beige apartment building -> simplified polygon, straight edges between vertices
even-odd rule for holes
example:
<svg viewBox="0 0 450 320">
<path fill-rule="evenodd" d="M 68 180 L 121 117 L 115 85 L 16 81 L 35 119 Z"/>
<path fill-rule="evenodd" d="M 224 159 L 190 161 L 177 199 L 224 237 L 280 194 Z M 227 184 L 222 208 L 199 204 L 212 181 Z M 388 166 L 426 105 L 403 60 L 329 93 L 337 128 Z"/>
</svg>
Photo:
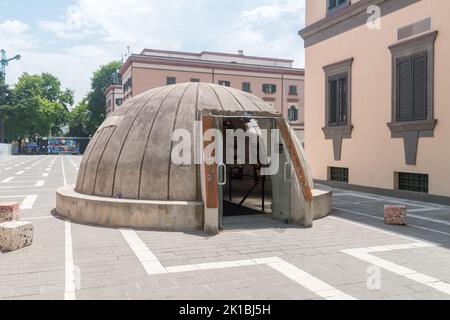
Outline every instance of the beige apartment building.
<svg viewBox="0 0 450 320">
<path fill-rule="evenodd" d="M 144 49 L 141 54 L 129 56 L 119 72 L 122 78 L 122 87 L 113 86 L 107 89 L 106 93 L 107 101 L 111 101 L 111 106 L 107 105 L 107 116 L 117 108 L 115 97 L 123 96 L 123 102 L 134 96 L 154 88 L 174 84 L 188 82 L 200 82 L 213 83 L 231 87 L 251 93 L 263 99 L 290 120 L 293 128 L 302 141 L 303 137 L 304 125 L 304 69 L 293 68 L 293 60 L 246 56 L 242 50 L 235 54 L 210 52 L 192 53 L 149 49 Z"/>
<path fill-rule="evenodd" d="M 305 131 L 306 151 L 315 179 L 341 182 L 356 186 L 405 191 L 405 195 L 413 196 L 425 193 L 436 196 L 450 197 L 450 96 L 449 91 L 450 59 L 450 0 L 306 0 L 306 27 L 299 32 L 305 43 L 306 58 L 305 101 Z"/>
</svg>

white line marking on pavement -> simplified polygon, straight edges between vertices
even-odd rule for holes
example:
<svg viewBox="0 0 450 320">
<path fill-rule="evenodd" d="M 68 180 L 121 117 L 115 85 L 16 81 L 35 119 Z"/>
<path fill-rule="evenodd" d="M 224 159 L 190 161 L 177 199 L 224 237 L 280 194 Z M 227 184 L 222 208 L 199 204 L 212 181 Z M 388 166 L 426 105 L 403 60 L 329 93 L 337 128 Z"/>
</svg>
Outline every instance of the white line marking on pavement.
<svg viewBox="0 0 450 320">
<path fill-rule="evenodd" d="M 374 219 L 384 221 L 384 218 L 379 217 L 361 213 L 354 211 L 349 210 L 335 207 L 333 207 L 333 209 L 341 211 L 358 215 L 363 216 Z M 445 235 L 450 236 L 450 233 L 445 232 L 437 230 L 419 226 L 411 224 L 408 224 L 408 227 L 424 230 L 436 233 Z M 346 221 L 344 218 L 343 221 Z M 335 217 L 334 217 L 332 218 L 337 218 Z"/>
<path fill-rule="evenodd" d="M 51 171 L 51 168 L 47 168 L 47 169 L 44 170 L 46 171 Z"/>
<path fill-rule="evenodd" d="M 36 182 L 35 187 L 43 187 L 45 183 L 45 181 L 41 180 L 40 180 Z"/>
<path fill-rule="evenodd" d="M 219 262 L 205 263 L 190 265 L 174 266 L 165 268 L 153 253 L 139 237 L 137 233 L 131 229 L 119 229 L 122 235 L 129 245 L 148 274 L 153 275 L 194 271 L 234 268 L 245 266 L 260 265 L 267 265 L 307 289 L 319 296 L 327 300 L 355 300 L 357 299 L 335 288 L 289 263 L 277 257 L 253 259 L 249 260 L 223 261 Z"/>
<path fill-rule="evenodd" d="M 8 171 L 12 169 L 13 168 L 9 167 L 4 170 L 7 171 Z"/>
<path fill-rule="evenodd" d="M 407 216 L 413 218 L 418 219 L 435 223 L 439 224 L 443 224 L 449 226 L 450 226 L 450 222 L 443 220 L 426 217 L 412 214 L 408 214 Z"/>
<path fill-rule="evenodd" d="M 54 218 L 54 217 L 50 215 L 48 216 L 33 217 L 23 218 L 20 219 L 27 221 L 38 220 L 42 220 L 47 219 Z"/>
<path fill-rule="evenodd" d="M 412 206 L 422 208 L 427 208 L 427 206 L 406 202 L 399 199 L 393 198 L 388 198 L 372 196 L 356 194 L 357 193 L 338 193 L 334 195 L 337 196 L 350 196 L 377 201 L 384 202 L 394 203 L 408 206 Z"/>
<path fill-rule="evenodd" d="M 380 232 L 388 235 L 397 237 L 405 239 L 409 241 L 420 241 L 420 239 L 418 238 L 407 236 L 402 235 L 394 232 L 390 232 L 377 227 L 371 227 L 361 223 L 350 221 L 349 220 L 333 216 L 330 216 L 327 218 L 331 219 L 344 222 L 350 224 L 351 224 L 368 229 L 374 231 Z M 340 210 L 342 209 L 337 209 Z"/>
<path fill-rule="evenodd" d="M 65 296 L 64 294 L 65 300 L 76 300 L 75 285 L 75 272 L 73 256 L 73 250 L 71 228 L 71 223 L 68 219 L 65 222 Z"/>
<path fill-rule="evenodd" d="M 48 177 L 49 175 L 49 173 L 44 173 L 43 172 L 42 177 Z"/>
<path fill-rule="evenodd" d="M 15 177 L 10 177 L 8 178 L 7 178 L 0 182 L 5 183 L 12 181 L 14 178 Z"/>
<path fill-rule="evenodd" d="M 27 196 L 25 195 L 11 195 L 9 196 L 0 196 L 0 199 L 5 198 L 24 198 Z"/>
<path fill-rule="evenodd" d="M 15 174 L 17 175 L 21 175 L 25 172 L 24 171 L 20 171 Z"/>
<path fill-rule="evenodd" d="M 428 208 L 413 209 L 409 209 L 408 212 L 416 213 L 425 212 L 438 211 L 443 210 L 442 208 L 426 207 Z"/>
<path fill-rule="evenodd" d="M 28 210 L 33 208 L 34 204 L 37 199 L 38 196 L 36 195 L 29 195 L 28 197 L 27 195 L 21 204 L 20 209 L 23 210 Z"/>
<path fill-rule="evenodd" d="M 65 300 L 76 300 L 75 283 L 75 271 L 73 255 L 73 251 L 71 223 L 67 218 L 65 221 Z M 65 188 L 68 185 L 65 173 L 64 162 L 62 157 L 61 159 L 61 163 L 63 175 L 63 180 Z"/>
<path fill-rule="evenodd" d="M 379 258 L 368 253 L 375 252 L 387 252 L 397 250 L 432 247 L 434 246 L 427 243 L 420 242 L 407 245 L 377 247 L 356 249 L 342 250 L 340 251 L 372 265 L 375 265 L 391 272 L 427 286 L 446 294 L 450 296 L 450 284 L 408 268 L 402 266 L 384 259 Z"/>
<path fill-rule="evenodd" d="M 161 264 L 157 258 L 142 241 L 134 230 L 126 229 L 120 229 L 120 232 L 143 266 L 147 273 L 151 275 L 168 273 L 167 271 Z"/>
<path fill-rule="evenodd" d="M 355 300 L 357 299 L 331 286 L 319 279 L 298 268 L 295 266 L 284 261 L 280 259 L 280 262 L 270 262 L 266 264 L 271 267 L 305 288 L 313 292 L 319 296 L 327 300 Z"/>
<path fill-rule="evenodd" d="M 64 185 L 65 187 L 69 184 L 67 182 L 65 170 L 63 157 L 61 157 L 61 161 L 62 167 L 63 179 Z"/>
</svg>

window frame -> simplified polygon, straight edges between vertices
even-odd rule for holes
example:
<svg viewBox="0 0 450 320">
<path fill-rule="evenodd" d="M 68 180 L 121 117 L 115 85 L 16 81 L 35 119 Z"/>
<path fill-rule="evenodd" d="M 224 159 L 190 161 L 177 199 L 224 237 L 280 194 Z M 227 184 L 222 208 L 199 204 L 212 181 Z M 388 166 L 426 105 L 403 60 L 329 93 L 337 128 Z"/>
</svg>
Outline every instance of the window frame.
<svg viewBox="0 0 450 320">
<path fill-rule="evenodd" d="M 267 83 L 262 85 L 262 89 L 263 93 L 268 94 L 276 94 L 277 92 L 277 85 L 275 84 L 271 84 Z M 270 88 L 271 89 L 267 91 L 266 88 Z"/>
<path fill-rule="evenodd" d="M 418 139 L 422 137 L 434 137 L 434 130 L 438 121 L 434 117 L 434 75 L 435 69 L 434 64 L 434 50 L 436 39 L 438 35 L 438 31 L 432 31 L 409 39 L 401 41 L 389 46 L 391 53 L 392 74 L 391 85 L 392 95 L 391 110 L 391 122 L 387 123 L 392 138 L 402 138 L 404 142 L 406 165 L 416 165 Z M 398 87 L 398 75 L 397 62 L 400 59 L 416 55 L 421 53 L 427 53 L 427 101 L 426 112 L 427 116 L 425 120 L 399 121 L 397 117 L 399 108 Z"/>
<path fill-rule="evenodd" d="M 296 85 L 289 85 L 289 95 L 298 95 L 298 86 Z M 291 90 L 294 88 L 295 88 L 295 90 Z"/>
<path fill-rule="evenodd" d="M 352 73 L 353 57 L 345 60 L 323 67 L 325 78 L 324 76 L 325 84 L 325 125 L 322 129 L 325 135 L 325 139 L 329 140 L 333 140 L 333 149 L 335 161 L 341 161 L 342 139 L 351 139 L 352 129 L 353 131 L 352 118 Z M 331 109 L 330 100 L 330 79 L 344 75 L 345 73 L 347 81 L 346 112 L 347 116 L 346 123 L 339 125 L 339 123 L 334 124 L 330 122 L 330 113 Z"/>
<path fill-rule="evenodd" d="M 299 120 L 299 108 L 297 106 L 293 105 L 291 105 L 288 110 L 288 118 L 290 122 L 298 122 Z M 291 118 L 292 113 L 293 111 L 294 115 L 293 118 Z"/>
<path fill-rule="evenodd" d="M 168 76 L 170 77 L 166 77 L 166 85 L 172 85 L 176 84 L 177 78 L 172 76 Z M 173 82 L 171 81 L 172 79 L 173 81 Z"/>
<path fill-rule="evenodd" d="M 249 93 L 253 92 L 251 90 L 251 82 L 242 82 L 242 91 L 245 92 Z M 248 90 L 244 90 L 246 89 L 245 86 L 248 85 Z"/>
<path fill-rule="evenodd" d="M 227 87 L 231 87 L 231 81 L 225 80 L 218 80 L 218 85 L 219 85 Z"/>
<path fill-rule="evenodd" d="M 331 1 L 333 0 L 327 0 L 327 14 L 329 14 L 341 9 L 349 5 L 350 3 L 350 1 L 348 0 L 344 0 L 344 2 L 340 4 L 336 3 L 336 7 L 335 5 L 332 9 L 331 6 Z M 340 0 L 336 0 L 337 3 Z"/>
</svg>

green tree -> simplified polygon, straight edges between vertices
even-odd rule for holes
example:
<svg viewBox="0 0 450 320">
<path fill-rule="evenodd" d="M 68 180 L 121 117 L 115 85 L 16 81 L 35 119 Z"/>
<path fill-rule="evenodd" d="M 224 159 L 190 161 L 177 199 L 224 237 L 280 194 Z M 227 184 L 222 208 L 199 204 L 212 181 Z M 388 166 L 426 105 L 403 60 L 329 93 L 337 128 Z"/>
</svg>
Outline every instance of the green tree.
<svg viewBox="0 0 450 320">
<path fill-rule="evenodd" d="M 73 91 L 66 89 L 61 89 L 61 83 L 56 77 L 50 74 L 46 73 L 39 75 L 32 75 L 25 73 L 19 79 L 16 85 L 12 88 L 9 100 L 7 105 L 3 107 L 4 113 L 6 117 L 5 126 L 5 135 L 8 141 L 17 141 L 20 147 L 23 141 L 27 139 L 34 141 L 39 137 L 50 135 L 59 135 L 62 127 L 68 122 L 69 108 L 73 103 Z"/>
<path fill-rule="evenodd" d="M 88 107 L 86 99 L 82 100 L 77 106 L 72 109 L 69 116 L 69 126 L 70 130 L 69 132 L 69 136 L 76 137 L 87 137 L 92 136 L 96 129 L 95 125 L 92 120 L 91 113 Z"/>
<path fill-rule="evenodd" d="M 113 74 L 121 67 L 122 63 L 118 61 L 114 61 L 102 66 L 96 71 L 95 71 L 91 80 L 91 90 L 87 96 L 87 102 L 88 108 L 90 112 L 90 120 L 95 129 L 91 134 L 93 134 L 98 127 L 102 124 L 106 117 L 105 112 L 106 100 L 104 94 L 105 90 L 113 83 Z"/>
</svg>

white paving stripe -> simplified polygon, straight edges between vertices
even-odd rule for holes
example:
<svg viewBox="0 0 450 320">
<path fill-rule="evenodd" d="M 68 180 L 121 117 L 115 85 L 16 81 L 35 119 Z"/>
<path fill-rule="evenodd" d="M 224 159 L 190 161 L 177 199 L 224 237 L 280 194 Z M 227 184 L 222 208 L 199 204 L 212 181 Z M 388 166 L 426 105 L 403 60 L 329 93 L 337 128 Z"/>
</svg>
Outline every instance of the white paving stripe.
<svg viewBox="0 0 450 320">
<path fill-rule="evenodd" d="M 374 219 L 382 221 L 384 221 L 384 218 L 379 217 L 370 215 L 369 214 L 365 214 L 358 212 L 346 209 L 339 208 L 337 207 L 333 207 L 333 209 L 341 211 L 358 215 Z M 419 226 L 412 224 L 408 224 L 407 226 L 411 228 L 412 228 L 429 231 L 435 233 L 441 234 L 443 235 L 450 236 L 450 233 L 420 226 Z"/>
<path fill-rule="evenodd" d="M 387 252 L 397 250 L 434 247 L 435 245 L 428 243 L 419 242 L 410 244 L 394 246 L 385 246 L 366 248 L 343 250 L 340 251 L 372 265 L 375 265 L 386 270 L 432 288 L 450 296 L 450 284 L 433 277 L 420 273 L 414 270 L 375 256 L 369 253 L 382 252 Z"/>
<path fill-rule="evenodd" d="M 28 210 L 33 208 L 34 204 L 37 199 L 38 195 L 29 195 L 25 197 L 25 198 L 21 204 L 20 209 L 23 210 Z"/>
<path fill-rule="evenodd" d="M 48 177 L 49 175 L 49 173 L 44 173 L 43 172 L 42 177 Z"/>
<path fill-rule="evenodd" d="M 21 220 L 29 221 L 36 220 L 42 220 L 47 219 L 54 218 L 53 216 L 49 215 L 47 216 L 33 217 L 21 218 Z"/>
<path fill-rule="evenodd" d="M 76 300 L 76 291 L 75 293 L 76 288 L 75 283 L 75 271 L 73 255 L 72 231 L 71 224 L 70 220 L 66 219 L 65 222 L 65 300 Z M 63 182 L 65 187 L 68 185 L 67 182 L 64 164 L 63 158 L 61 158 L 61 162 L 63 177 Z"/>
<path fill-rule="evenodd" d="M 161 264 L 157 258 L 148 248 L 139 237 L 135 231 L 130 229 L 119 229 L 122 235 L 141 263 L 148 274 L 152 275 L 161 274 L 167 273 L 167 271 Z"/>
<path fill-rule="evenodd" d="M 43 187 L 45 183 L 45 181 L 41 180 L 40 180 L 36 182 L 35 187 Z"/>
<path fill-rule="evenodd" d="M 73 249 L 71 227 L 71 223 L 68 219 L 65 222 L 65 296 L 64 294 L 65 300 L 76 300 L 75 283 L 75 272 L 73 256 Z"/>
<path fill-rule="evenodd" d="M 10 177 L 8 178 L 7 178 L 0 182 L 5 183 L 12 181 L 14 178 L 15 177 Z"/>
<path fill-rule="evenodd" d="M 131 229 L 119 229 L 122 235 L 146 271 L 150 275 L 155 275 L 171 273 L 177 273 L 195 271 L 234 268 L 245 266 L 260 265 L 267 265 L 303 287 L 309 290 L 319 296 L 327 300 L 355 300 L 357 299 L 337 289 L 291 264 L 277 257 L 264 258 L 245 260 L 226 261 L 188 265 L 174 266 L 165 268 L 153 253 L 139 237 L 135 231 Z"/>
<path fill-rule="evenodd" d="M 404 200 L 393 198 L 387 198 L 372 196 L 364 195 L 353 193 L 338 193 L 333 196 L 347 196 L 358 197 L 364 199 L 368 199 L 376 201 L 393 203 L 402 205 L 418 207 L 419 208 L 427 208 L 427 206 L 412 203 L 403 201 Z"/>
<path fill-rule="evenodd" d="M 20 171 L 15 174 L 17 175 L 21 175 L 25 172 L 24 171 Z"/>
</svg>

